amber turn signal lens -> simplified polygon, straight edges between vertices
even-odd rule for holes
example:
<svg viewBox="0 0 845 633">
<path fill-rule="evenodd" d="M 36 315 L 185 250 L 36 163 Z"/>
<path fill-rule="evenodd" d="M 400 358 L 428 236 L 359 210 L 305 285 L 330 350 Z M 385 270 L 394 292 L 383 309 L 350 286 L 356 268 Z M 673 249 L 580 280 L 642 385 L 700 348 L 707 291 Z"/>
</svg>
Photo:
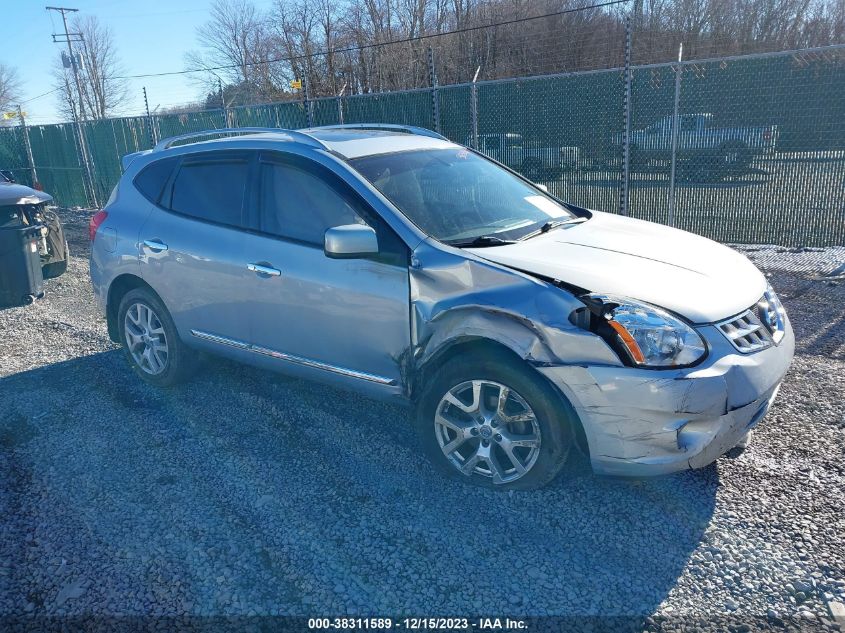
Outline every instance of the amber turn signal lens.
<svg viewBox="0 0 845 633">
<path fill-rule="evenodd" d="M 625 327 L 616 321 L 610 320 L 607 322 L 617 333 L 634 361 L 639 364 L 645 363 L 645 358 L 638 344 Z"/>
</svg>

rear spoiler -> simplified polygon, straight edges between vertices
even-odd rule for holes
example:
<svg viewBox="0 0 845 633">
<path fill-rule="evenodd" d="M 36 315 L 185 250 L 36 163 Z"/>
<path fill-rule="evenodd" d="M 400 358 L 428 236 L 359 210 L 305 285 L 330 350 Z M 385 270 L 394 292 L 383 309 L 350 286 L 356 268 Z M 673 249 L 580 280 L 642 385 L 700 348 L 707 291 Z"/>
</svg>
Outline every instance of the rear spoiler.
<svg viewBox="0 0 845 633">
<path fill-rule="evenodd" d="M 121 160 L 122 171 L 125 173 L 131 164 L 137 157 L 142 156 L 148 154 L 152 152 L 152 150 L 144 150 L 132 153 L 123 156 Z"/>
</svg>

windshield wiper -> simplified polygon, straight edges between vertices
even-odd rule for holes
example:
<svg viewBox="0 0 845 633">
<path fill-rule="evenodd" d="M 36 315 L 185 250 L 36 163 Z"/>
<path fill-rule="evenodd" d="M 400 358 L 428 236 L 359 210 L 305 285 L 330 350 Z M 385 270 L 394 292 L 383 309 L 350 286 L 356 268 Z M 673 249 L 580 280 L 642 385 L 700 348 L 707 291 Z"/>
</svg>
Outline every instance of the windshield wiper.
<svg viewBox="0 0 845 633">
<path fill-rule="evenodd" d="M 460 248 L 467 247 L 479 247 L 496 246 L 512 244 L 516 241 L 500 238 L 494 235 L 481 235 L 471 240 L 465 241 L 458 241 L 446 242 L 451 246 Z"/>
<path fill-rule="evenodd" d="M 561 226 L 583 223 L 589 218 L 581 217 L 576 217 L 566 220 L 549 220 L 538 229 L 527 234 L 521 237 L 520 241 L 532 238 L 550 231 Z"/>
</svg>

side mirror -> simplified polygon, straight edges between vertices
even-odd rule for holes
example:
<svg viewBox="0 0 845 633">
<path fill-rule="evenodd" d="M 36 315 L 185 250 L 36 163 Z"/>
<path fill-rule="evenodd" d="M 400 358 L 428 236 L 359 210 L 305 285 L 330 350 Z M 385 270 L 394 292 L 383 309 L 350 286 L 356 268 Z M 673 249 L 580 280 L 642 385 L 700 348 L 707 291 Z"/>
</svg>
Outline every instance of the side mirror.
<svg viewBox="0 0 845 633">
<path fill-rule="evenodd" d="M 329 228 L 324 234 L 324 252 L 327 257 L 339 259 L 348 259 L 361 258 L 377 254 L 379 250 L 377 236 L 375 230 L 368 226 L 360 224 L 352 224 Z"/>
</svg>

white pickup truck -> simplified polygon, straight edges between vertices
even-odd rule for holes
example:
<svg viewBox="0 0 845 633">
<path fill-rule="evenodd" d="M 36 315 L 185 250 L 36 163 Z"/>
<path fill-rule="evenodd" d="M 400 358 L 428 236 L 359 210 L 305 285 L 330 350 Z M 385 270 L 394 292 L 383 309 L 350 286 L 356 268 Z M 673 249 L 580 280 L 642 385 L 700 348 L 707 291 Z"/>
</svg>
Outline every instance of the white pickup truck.
<svg viewBox="0 0 845 633">
<path fill-rule="evenodd" d="M 722 173 L 739 171 L 747 168 L 754 156 L 773 151 L 777 142 L 778 131 L 777 126 L 743 127 L 717 127 L 712 124 L 713 115 L 708 113 L 680 114 L 677 142 L 677 159 L 689 167 L 699 170 Z M 671 159 L 673 116 L 669 115 L 644 128 L 631 132 L 630 147 L 631 170 L 644 170 L 653 161 L 666 161 Z M 621 143 L 621 134 L 613 138 L 616 145 Z"/>
<path fill-rule="evenodd" d="M 521 134 L 513 133 L 503 133 L 499 134 L 478 134 L 478 151 L 511 168 L 518 171 L 530 180 L 557 179 L 564 170 L 573 170 L 577 168 L 578 148 L 573 146 L 539 146 L 526 142 Z M 466 144 L 472 148 L 473 140 L 470 136 Z"/>
</svg>

